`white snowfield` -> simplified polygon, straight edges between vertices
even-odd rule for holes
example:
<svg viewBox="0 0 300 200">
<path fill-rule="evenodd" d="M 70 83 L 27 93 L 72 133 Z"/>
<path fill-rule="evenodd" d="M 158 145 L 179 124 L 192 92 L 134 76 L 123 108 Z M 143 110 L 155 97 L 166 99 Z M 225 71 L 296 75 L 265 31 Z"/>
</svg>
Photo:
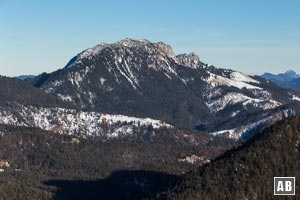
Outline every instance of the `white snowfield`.
<svg viewBox="0 0 300 200">
<path fill-rule="evenodd" d="M 155 129 L 163 127 L 172 128 L 171 125 L 155 119 L 130 117 L 122 115 L 113 115 L 94 112 L 85 112 L 62 108 L 40 108 L 29 106 L 18 105 L 18 115 L 4 108 L 0 108 L 0 123 L 18 126 L 37 127 L 46 130 L 57 132 L 61 134 L 76 135 L 86 137 L 108 137 L 106 138 L 124 136 L 133 134 L 133 129 L 142 127 L 145 129 L 150 126 Z"/>
<path fill-rule="evenodd" d="M 252 83 L 258 84 L 260 83 L 249 76 L 246 75 L 241 73 L 242 72 L 233 72 L 230 74 L 230 78 L 226 78 L 226 77 L 215 74 L 211 72 L 207 71 L 209 75 L 207 79 L 206 78 L 207 83 L 209 83 L 214 89 L 214 87 L 222 85 L 235 87 L 239 89 L 245 88 L 248 89 L 253 89 L 262 90 L 262 88 L 251 84 L 254 84 Z"/>
<path fill-rule="evenodd" d="M 258 86 L 261 83 L 251 77 L 240 72 L 235 71 L 231 71 L 229 75 L 225 76 L 225 75 L 220 76 L 209 71 L 206 71 L 209 75 L 207 79 L 203 79 L 209 84 L 210 88 L 209 89 L 208 100 L 206 104 L 211 112 L 218 112 L 223 110 L 226 106 L 233 105 L 240 103 L 244 106 L 244 109 L 247 105 L 251 105 L 255 107 L 263 109 L 263 110 L 272 109 L 283 104 L 273 99 L 271 93 Z M 253 95 L 248 96 L 239 92 L 230 92 L 222 96 L 222 89 L 218 88 L 218 86 L 225 86 L 234 87 L 240 89 L 247 89 Z"/>
<path fill-rule="evenodd" d="M 281 111 L 280 111 L 268 117 L 262 119 L 256 122 L 250 124 L 235 128 L 226 130 L 222 130 L 210 133 L 210 134 L 215 136 L 218 135 L 222 135 L 235 140 L 240 141 L 244 141 L 248 139 L 251 135 L 254 130 L 263 126 L 268 126 L 273 124 L 276 122 L 288 117 L 296 115 L 296 113 L 294 110 L 290 109 L 286 109 Z"/>
<path fill-rule="evenodd" d="M 244 74 L 240 72 L 235 71 L 230 74 L 230 79 L 234 81 L 238 81 L 238 82 L 240 81 L 248 83 L 254 83 L 259 84 L 259 81 L 256 80 L 247 75 Z"/>
<path fill-rule="evenodd" d="M 269 98 L 262 98 L 264 97 L 258 98 L 252 98 L 240 93 L 229 93 L 215 100 L 209 101 L 207 105 L 211 112 L 217 112 L 223 110 L 226 106 L 231 105 L 238 104 L 236 103 L 241 103 L 244 105 L 242 106 L 247 106 L 249 104 L 253 105 L 255 107 L 261 108 L 265 110 L 274 108 L 281 105 L 281 103 Z"/>
<path fill-rule="evenodd" d="M 292 100 L 296 101 L 300 101 L 300 97 L 296 96 L 297 95 L 292 95 Z"/>
</svg>

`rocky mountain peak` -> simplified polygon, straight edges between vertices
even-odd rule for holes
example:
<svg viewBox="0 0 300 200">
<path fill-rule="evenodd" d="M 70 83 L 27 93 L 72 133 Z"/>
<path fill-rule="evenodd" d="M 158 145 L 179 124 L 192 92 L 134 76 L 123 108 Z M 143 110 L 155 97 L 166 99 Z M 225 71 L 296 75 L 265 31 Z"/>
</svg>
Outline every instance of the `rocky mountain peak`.
<svg viewBox="0 0 300 200">
<path fill-rule="evenodd" d="M 121 48 L 127 48 L 125 47 L 135 48 L 135 50 L 141 50 L 146 52 L 144 53 L 155 54 L 161 54 L 166 56 L 175 60 L 176 58 L 176 56 L 171 46 L 166 44 L 162 42 L 153 43 L 148 40 L 144 39 L 137 40 L 129 38 L 127 38 L 114 43 L 116 44 Z"/>
<path fill-rule="evenodd" d="M 115 43 L 117 46 L 122 47 L 139 47 L 151 44 L 151 42 L 145 39 L 135 40 L 136 39 L 126 38 L 124 39 L 119 41 Z M 113 43 L 112 45 L 114 45 Z"/>
<path fill-rule="evenodd" d="M 171 46 L 166 44 L 162 42 L 158 42 L 154 44 L 155 46 L 169 57 L 175 60 L 176 58 L 176 56 Z"/>
<path fill-rule="evenodd" d="M 199 58 L 195 53 L 192 52 L 188 54 L 184 53 L 185 54 L 180 54 L 176 56 L 178 64 L 185 66 L 192 67 L 190 68 L 195 68 L 199 67 L 199 66 L 201 62 Z"/>
<path fill-rule="evenodd" d="M 137 60 L 136 57 L 145 56 L 141 59 L 146 59 L 148 66 L 152 68 L 157 69 L 166 65 L 170 65 L 170 62 L 174 62 L 187 67 L 197 68 L 200 63 L 199 57 L 194 53 L 186 54 L 182 54 L 177 57 L 171 46 L 165 43 L 161 42 L 153 43 L 148 40 L 144 39 L 137 40 L 129 38 L 126 38 L 115 43 L 108 44 L 106 43 L 102 43 L 91 48 L 87 49 L 80 53 L 76 56 L 67 64 L 66 68 L 70 68 L 76 63 L 84 63 L 84 60 L 93 60 L 97 56 L 101 55 L 104 49 L 110 49 L 111 53 L 115 54 L 114 58 L 127 58 L 130 60 Z M 130 63 L 127 64 L 130 65 Z"/>
<path fill-rule="evenodd" d="M 300 76 L 298 75 L 297 74 L 294 70 L 289 70 L 284 73 L 291 78 L 297 78 Z"/>
</svg>

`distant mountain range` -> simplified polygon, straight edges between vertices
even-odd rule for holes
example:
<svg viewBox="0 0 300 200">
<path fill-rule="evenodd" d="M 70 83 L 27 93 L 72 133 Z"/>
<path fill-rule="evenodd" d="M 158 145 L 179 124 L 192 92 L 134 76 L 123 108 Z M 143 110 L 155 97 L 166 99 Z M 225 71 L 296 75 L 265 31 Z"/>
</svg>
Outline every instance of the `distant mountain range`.
<svg viewBox="0 0 300 200">
<path fill-rule="evenodd" d="M 283 88 L 288 88 L 298 90 L 300 89 L 300 75 L 296 73 L 296 72 L 292 70 L 288 70 L 287 72 L 278 74 L 264 73 L 261 77 L 273 82 L 279 86 Z"/>
<path fill-rule="evenodd" d="M 32 75 L 22 75 L 15 77 L 21 80 L 25 80 L 30 78 L 34 78 L 36 76 Z"/>
</svg>

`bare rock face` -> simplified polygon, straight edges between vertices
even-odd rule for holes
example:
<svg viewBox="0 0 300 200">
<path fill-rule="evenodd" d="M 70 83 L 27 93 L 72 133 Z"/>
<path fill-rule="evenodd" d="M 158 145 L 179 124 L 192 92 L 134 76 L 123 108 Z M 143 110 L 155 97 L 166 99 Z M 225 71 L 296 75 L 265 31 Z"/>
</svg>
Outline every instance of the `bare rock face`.
<svg viewBox="0 0 300 200">
<path fill-rule="evenodd" d="M 176 55 L 178 64 L 185 66 L 187 66 L 193 68 L 197 68 L 201 66 L 201 62 L 199 58 L 196 54 L 192 52 L 193 53 L 187 54 L 181 54 L 177 56 Z"/>
</svg>

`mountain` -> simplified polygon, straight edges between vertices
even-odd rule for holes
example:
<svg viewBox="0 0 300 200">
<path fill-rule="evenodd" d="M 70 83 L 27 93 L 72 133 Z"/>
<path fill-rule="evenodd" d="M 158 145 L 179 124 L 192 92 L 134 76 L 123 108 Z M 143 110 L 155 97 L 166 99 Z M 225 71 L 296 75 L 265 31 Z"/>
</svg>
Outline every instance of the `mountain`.
<svg viewBox="0 0 300 200">
<path fill-rule="evenodd" d="M 284 73 L 277 74 L 277 75 L 269 73 L 265 73 L 262 75 L 260 76 L 268 80 L 273 79 L 282 81 L 295 79 L 300 77 L 296 72 L 292 70 L 289 70 Z"/>
<path fill-rule="evenodd" d="M 45 73 L 30 79 L 23 81 L 13 78 L 1 77 L 0 82 L 8 87 L 1 87 L 0 123 L 17 126 L 37 127 L 63 134 L 106 139 L 126 136 L 131 137 L 137 130 L 142 129 L 148 134 L 153 134 L 154 130 L 164 127 L 174 128 L 195 129 L 215 135 L 221 135 L 242 142 L 247 140 L 257 132 L 281 119 L 299 114 L 300 93 L 296 91 L 283 89 L 259 77 L 252 77 L 239 72 L 228 69 L 222 69 L 207 65 L 200 61 L 199 57 L 195 53 L 175 55 L 170 46 L 161 42 L 153 43 L 147 40 L 141 40 L 125 39 L 112 44 L 101 44 L 80 53 L 71 60 L 65 67 L 49 74 Z"/>
<path fill-rule="evenodd" d="M 300 75 L 296 73 L 296 72 L 292 70 L 288 70 L 287 72 L 278 74 L 277 75 L 269 73 L 264 73 L 261 77 L 273 82 L 279 86 L 285 88 L 289 88 L 293 89 L 298 90 L 300 89 Z"/>
<path fill-rule="evenodd" d="M 170 46 L 162 42 L 153 43 L 147 40 L 134 40 L 128 38 L 112 44 L 104 43 L 83 51 L 70 60 L 64 68 L 50 73 L 44 73 L 32 78 L 22 80 L 15 78 L 0 77 L 0 157 L 0 199 L 145 199 L 149 198 L 208 199 L 265 199 L 270 192 L 266 187 L 270 186 L 269 177 L 289 175 L 288 170 L 297 175 L 298 163 L 298 143 L 299 117 L 289 117 L 299 115 L 300 91 L 282 88 L 260 76 L 250 76 L 234 70 L 219 68 L 203 63 L 195 53 L 176 55 Z M 267 182 L 259 189 L 256 184 Z M 288 76 L 296 75 L 289 71 Z M 192 173 L 184 174 L 192 169 Z M 290 119 L 278 123 L 286 118 Z M 227 149 L 232 150 L 224 154 Z"/>
<path fill-rule="evenodd" d="M 174 127 L 161 121 L 148 118 L 138 118 L 121 115 L 114 115 L 95 112 L 85 112 L 73 109 L 59 108 L 60 107 L 50 108 L 31 106 L 26 106 L 16 103 L 8 106 L 0 106 L 0 124 L 6 124 L 14 126 L 37 127 L 46 130 L 61 134 L 72 135 L 87 138 L 103 138 L 101 139 L 117 138 L 127 136 L 134 136 L 143 129 L 145 135 L 146 134 L 150 135 L 155 134 L 154 130 L 164 127 L 167 128 L 174 128 Z"/>
<path fill-rule="evenodd" d="M 191 121 L 198 119 L 192 119 L 192 115 L 186 110 L 188 108 L 195 115 L 203 115 L 208 117 L 206 113 L 209 113 L 206 105 L 197 96 L 193 95 L 191 90 L 186 90 L 186 81 L 178 77 L 176 70 L 171 67 L 180 66 L 174 61 L 190 62 L 190 57 L 193 58 L 193 54 L 189 55 L 181 55 L 182 59 L 177 59 L 170 46 L 163 43 L 158 43 L 154 44 L 144 40 L 138 41 L 136 40 L 126 39 L 113 44 L 102 44 L 81 53 L 72 59 L 65 68 L 50 74 L 43 74 L 35 79 L 34 85 L 67 101 L 70 101 L 84 109 L 116 114 L 123 114 L 131 116 L 157 118 L 170 123 L 186 124 L 192 127 Z M 193 68 L 203 64 L 193 60 L 190 67 L 186 69 L 191 72 Z M 202 90 L 200 84 L 198 90 Z"/>
<path fill-rule="evenodd" d="M 139 118 L 121 115 L 117 115 L 95 112 L 85 112 L 80 110 L 70 102 L 64 101 L 51 94 L 46 93 L 42 90 L 33 86 L 27 81 L 23 81 L 16 78 L 0 77 L 0 85 L 5 86 L 6 87 L 0 87 L 0 124 L 5 124 L 15 126 L 35 127 L 61 134 L 72 135 L 78 135 L 82 137 L 109 139 L 118 137 L 131 136 L 143 130 L 145 135 L 155 134 L 155 130 L 162 127 L 173 128 L 173 126 L 158 120 L 147 118 Z"/>
<path fill-rule="evenodd" d="M 253 123 L 248 124 L 239 126 L 235 128 L 227 130 L 222 130 L 210 133 L 212 135 L 222 135 L 240 142 L 246 141 L 252 137 L 256 133 L 258 133 L 265 128 L 275 123 L 276 122 L 288 117 L 296 115 L 295 111 L 291 109 L 284 109 L 279 111 L 278 111 L 269 115 L 264 118 Z"/>
<path fill-rule="evenodd" d="M 24 80 L 33 78 L 36 76 L 32 75 L 21 75 L 14 78 L 16 78 L 21 79 L 19 80 Z"/>
<path fill-rule="evenodd" d="M 298 90 L 300 89 L 300 78 L 296 78 L 298 79 L 294 79 L 291 84 L 291 88 Z"/>
<path fill-rule="evenodd" d="M 157 119 L 178 127 L 192 129 L 196 128 L 201 131 L 212 132 L 232 129 L 242 126 L 248 126 L 278 112 L 288 105 L 297 103 L 299 92 L 285 90 L 259 77 L 251 77 L 240 72 L 227 69 L 222 69 L 203 63 L 195 53 L 176 55 L 170 46 L 162 42 L 153 43 L 147 40 L 136 40 L 127 38 L 112 44 L 103 43 L 82 52 L 72 58 L 64 68 L 48 74 L 44 73 L 30 80 L 33 85 L 66 102 L 74 104 L 82 110 L 120 115 Z M 296 110 L 286 113 L 295 114 L 300 110 Z"/>
<path fill-rule="evenodd" d="M 258 136 L 249 141 L 244 145 L 225 153 L 224 155 L 205 166 L 201 167 L 197 170 L 187 174 L 175 187 L 172 186 L 168 192 L 156 196 L 157 199 L 248 199 L 273 199 L 273 177 L 287 177 L 289 176 L 296 177 L 296 188 L 299 183 L 300 175 L 299 170 L 300 164 L 300 148 L 299 144 L 300 134 L 300 117 L 295 117 L 281 121 L 266 129 Z M 296 189 L 296 197 L 299 196 L 299 190 Z"/>
</svg>

